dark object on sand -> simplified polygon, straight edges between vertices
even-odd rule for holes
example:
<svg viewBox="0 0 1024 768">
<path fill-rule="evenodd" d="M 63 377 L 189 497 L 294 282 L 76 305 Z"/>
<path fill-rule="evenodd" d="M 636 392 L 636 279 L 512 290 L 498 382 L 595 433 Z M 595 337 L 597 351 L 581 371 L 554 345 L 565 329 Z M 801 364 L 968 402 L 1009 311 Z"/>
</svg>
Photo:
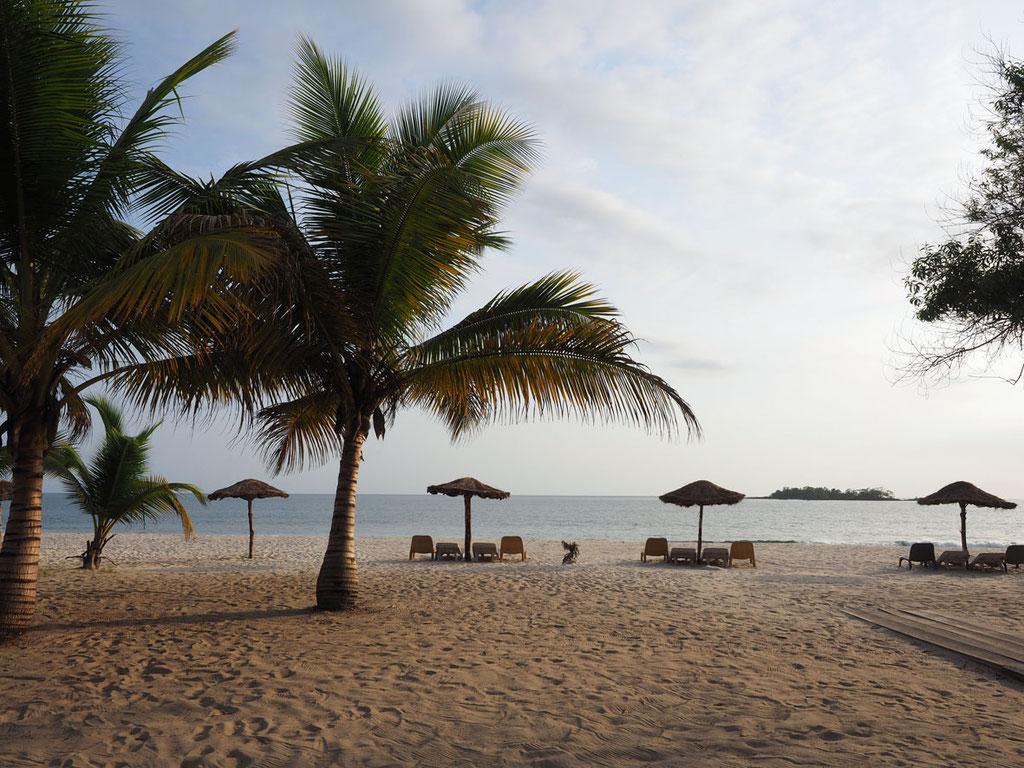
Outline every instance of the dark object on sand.
<svg viewBox="0 0 1024 768">
<path fill-rule="evenodd" d="M 275 497 L 288 498 L 289 494 L 261 481 L 253 479 L 246 479 L 226 488 L 220 489 L 210 494 L 208 498 L 215 501 L 227 498 L 237 498 L 246 500 L 248 507 L 249 533 L 249 548 L 248 559 L 254 559 L 254 532 L 252 503 L 254 499 Z"/>
<path fill-rule="evenodd" d="M 898 567 L 901 567 L 905 560 L 908 564 L 908 569 L 912 569 L 912 565 L 915 561 L 926 567 L 929 565 L 933 568 L 937 568 L 935 550 L 933 543 L 925 543 L 919 542 L 911 545 L 909 556 L 899 558 Z"/>
<path fill-rule="evenodd" d="M 1011 545 L 1007 547 L 1004 559 L 1004 564 L 1008 566 L 1012 565 L 1015 569 L 1019 569 L 1021 565 L 1024 565 L 1024 545 Z"/>
<path fill-rule="evenodd" d="M 563 558 L 562 563 L 563 565 L 576 563 L 579 556 L 579 546 L 575 541 L 571 542 L 567 542 L 563 540 L 561 543 L 566 552 Z"/>
</svg>

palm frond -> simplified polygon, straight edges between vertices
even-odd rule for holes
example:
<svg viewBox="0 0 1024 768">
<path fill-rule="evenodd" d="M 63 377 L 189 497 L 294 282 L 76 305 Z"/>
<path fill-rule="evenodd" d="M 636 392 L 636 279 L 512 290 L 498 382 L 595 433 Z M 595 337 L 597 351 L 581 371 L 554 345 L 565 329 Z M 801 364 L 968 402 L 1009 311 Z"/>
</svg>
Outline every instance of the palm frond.
<svg viewBox="0 0 1024 768">
<path fill-rule="evenodd" d="M 341 442 L 337 429 L 338 411 L 338 400 L 329 392 L 324 391 L 310 394 L 265 408 L 259 414 L 260 429 L 256 437 L 257 442 L 264 447 L 267 462 L 274 472 L 291 471 L 301 468 L 309 463 L 320 464 L 340 452 Z"/>
<path fill-rule="evenodd" d="M 235 49 L 235 32 L 231 32 L 216 40 L 150 89 L 136 111 L 107 149 L 87 190 L 79 210 L 79 216 L 94 216 L 101 210 L 115 216 L 122 216 L 131 206 L 138 181 L 136 175 L 142 161 L 148 157 L 154 144 L 165 137 L 169 129 L 183 118 L 178 88 L 190 78 L 229 56 Z M 170 114 L 168 107 L 178 106 L 178 115 Z"/>
<path fill-rule="evenodd" d="M 439 137 L 443 139 L 478 101 L 478 96 L 475 90 L 465 85 L 451 82 L 441 84 L 425 97 L 411 102 L 398 113 L 392 132 L 398 143 L 411 147 L 430 148 L 434 146 Z"/>
<path fill-rule="evenodd" d="M 540 145 L 535 128 L 515 119 L 506 112 L 484 102 L 479 102 L 471 105 L 438 136 L 437 141 L 454 164 L 467 176 L 471 183 L 479 185 L 491 199 L 505 203 L 521 188 L 526 178 L 540 161 Z"/>
<path fill-rule="evenodd" d="M 354 137 L 377 140 L 385 135 L 385 124 L 382 111 L 373 90 L 358 73 L 339 59 L 332 59 L 323 54 L 311 39 L 302 36 L 296 46 L 297 63 L 294 68 L 294 85 L 289 93 L 288 109 L 293 125 L 293 132 L 299 142 L 316 142 L 339 137 Z"/>
<path fill-rule="evenodd" d="M 458 325 L 410 349 L 406 361 L 406 399 L 440 415 L 456 438 L 493 421 L 513 422 L 530 418 L 578 418 L 630 424 L 670 436 L 676 434 L 680 415 L 691 435 L 700 435 L 699 424 L 689 406 L 670 385 L 630 356 L 636 340 L 616 318 L 615 308 L 596 295 L 592 287 L 575 281 L 572 274 L 553 274 L 536 283 L 500 295 Z"/>
<path fill-rule="evenodd" d="M 193 495 L 201 505 L 206 506 L 207 498 L 199 488 L 191 484 L 181 483 L 170 483 L 164 477 L 154 475 L 137 479 L 130 491 L 121 501 L 122 512 L 117 515 L 116 522 L 128 524 L 145 524 L 166 516 L 179 517 L 186 540 L 195 537 L 194 527 L 186 508 L 179 497 L 179 493 L 185 492 Z"/>
<path fill-rule="evenodd" d="M 211 320 L 219 316 L 224 327 L 234 321 L 241 308 L 232 308 L 229 295 L 212 291 L 210 287 L 223 282 L 245 283 L 269 263 L 270 256 L 280 244 L 280 237 L 272 230 L 243 228 L 246 223 L 218 217 L 181 216 L 174 223 L 183 229 L 193 227 L 197 233 L 176 233 L 172 244 L 151 254 L 128 260 L 123 267 L 99 282 L 51 325 L 51 335 L 65 335 L 76 328 L 93 324 L 106 317 L 124 319 L 155 316 L 160 310 L 169 322 L 177 322 L 190 310 L 203 306 Z M 144 243 L 139 251 L 153 250 Z"/>
<path fill-rule="evenodd" d="M 105 432 L 115 432 L 122 434 L 126 431 L 122 414 L 110 399 L 105 396 L 97 394 L 92 394 L 84 397 L 84 402 L 94 407 L 100 416 Z"/>
</svg>

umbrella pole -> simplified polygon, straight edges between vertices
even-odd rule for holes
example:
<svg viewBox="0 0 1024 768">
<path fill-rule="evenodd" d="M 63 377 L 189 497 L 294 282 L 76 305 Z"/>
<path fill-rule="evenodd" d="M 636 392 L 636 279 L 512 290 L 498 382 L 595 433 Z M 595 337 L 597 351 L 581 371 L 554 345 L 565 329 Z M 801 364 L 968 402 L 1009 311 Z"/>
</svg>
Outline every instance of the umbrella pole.
<svg viewBox="0 0 1024 768">
<path fill-rule="evenodd" d="M 702 535 L 703 513 L 703 505 L 700 505 L 699 510 L 699 525 L 698 529 L 697 556 L 696 560 L 699 562 L 701 558 L 702 548 Z"/>
<path fill-rule="evenodd" d="M 248 499 L 249 541 L 249 550 L 248 559 L 254 559 L 254 527 L 253 522 L 252 499 Z"/>
<path fill-rule="evenodd" d="M 966 510 L 966 502 L 960 502 L 961 511 L 960 515 L 961 521 L 961 532 L 962 548 L 964 553 L 968 553 L 968 549 L 966 535 L 966 519 L 967 515 Z"/>
<path fill-rule="evenodd" d="M 468 494 L 464 494 L 465 522 L 465 546 L 464 557 L 466 561 L 472 561 L 471 544 L 471 496 Z"/>
</svg>

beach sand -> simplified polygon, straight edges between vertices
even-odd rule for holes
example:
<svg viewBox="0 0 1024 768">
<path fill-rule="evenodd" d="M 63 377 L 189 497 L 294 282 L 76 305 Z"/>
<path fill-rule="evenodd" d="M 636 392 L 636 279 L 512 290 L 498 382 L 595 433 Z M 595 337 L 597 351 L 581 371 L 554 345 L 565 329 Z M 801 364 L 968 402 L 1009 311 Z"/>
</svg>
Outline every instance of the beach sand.
<svg viewBox="0 0 1024 768">
<path fill-rule="evenodd" d="M 1024 764 L 1023 685 L 983 667 L 846 616 L 842 609 L 866 606 L 913 607 L 960 613 L 1023 634 L 1024 575 L 898 571 L 894 565 L 906 548 L 757 544 L 758 568 L 691 568 L 638 563 L 640 543 L 581 542 L 580 564 L 563 568 L 559 543 L 526 541 L 530 561 L 493 564 L 406 562 L 407 539 L 358 539 L 362 606 L 344 615 L 312 612 L 314 582 L 325 541 L 313 538 L 257 537 L 257 561 L 244 561 L 245 536 L 205 536 L 188 545 L 172 535 L 121 534 L 107 550 L 117 565 L 91 574 L 62 558 L 83 549 L 84 534 L 45 534 L 36 627 L 20 640 L 0 647 L 0 766 L 393 766 L 626 766 L 630 765 L 809 766 Z"/>
</svg>

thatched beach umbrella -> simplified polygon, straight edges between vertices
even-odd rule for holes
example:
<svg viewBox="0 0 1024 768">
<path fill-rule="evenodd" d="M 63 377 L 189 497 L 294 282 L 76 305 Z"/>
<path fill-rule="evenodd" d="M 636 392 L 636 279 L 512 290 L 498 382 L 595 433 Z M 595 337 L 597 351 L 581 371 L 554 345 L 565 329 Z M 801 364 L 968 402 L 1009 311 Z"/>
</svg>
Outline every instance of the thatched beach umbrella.
<svg viewBox="0 0 1024 768">
<path fill-rule="evenodd" d="M 464 558 L 468 561 L 472 560 L 471 545 L 471 497 L 476 496 L 482 498 L 503 500 L 509 498 L 510 493 L 489 486 L 471 477 L 466 477 L 455 480 L 445 484 L 428 486 L 427 492 L 433 494 L 442 494 L 452 497 L 463 496 L 464 500 L 465 522 L 465 545 Z"/>
<path fill-rule="evenodd" d="M 723 488 L 705 480 L 693 482 L 659 497 L 662 502 L 674 504 L 685 507 L 696 506 L 700 507 L 697 547 L 697 558 L 700 559 L 702 548 L 702 536 L 703 510 L 705 506 L 720 505 L 735 505 L 745 498 L 745 494 L 740 493 Z"/>
<path fill-rule="evenodd" d="M 245 479 L 232 485 L 209 494 L 208 498 L 215 501 L 226 498 L 236 498 L 245 499 L 248 504 L 249 536 L 249 560 L 254 558 L 254 533 L 252 503 L 253 499 L 261 498 L 278 497 L 288 498 L 289 494 L 261 481 L 253 479 Z"/>
<path fill-rule="evenodd" d="M 921 505 L 960 504 L 962 550 L 968 554 L 966 534 L 966 507 L 970 505 L 981 507 L 1008 509 L 1015 509 L 1018 504 L 1010 502 L 988 493 L 968 482 L 958 481 L 944 487 L 932 494 L 918 499 L 917 503 Z"/>
</svg>

